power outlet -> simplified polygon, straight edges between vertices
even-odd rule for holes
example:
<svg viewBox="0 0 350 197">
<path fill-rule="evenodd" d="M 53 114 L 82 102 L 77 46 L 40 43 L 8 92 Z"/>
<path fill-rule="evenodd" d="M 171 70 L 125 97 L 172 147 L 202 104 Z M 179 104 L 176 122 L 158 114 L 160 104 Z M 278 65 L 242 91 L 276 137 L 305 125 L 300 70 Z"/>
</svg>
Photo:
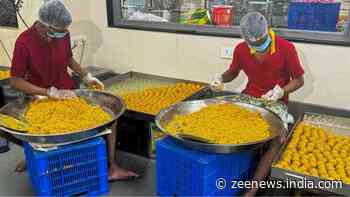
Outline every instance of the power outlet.
<svg viewBox="0 0 350 197">
<path fill-rule="evenodd" d="M 79 35 L 71 37 L 71 44 L 72 48 L 84 46 L 87 41 L 87 37 L 84 35 Z"/>
<path fill-rule="evenodd" d="M 221 58 L 226 59 L 231 59 L 233 58 L 233 54 L 234 48 L 232 47 L 221 47 Z"/>
</svg>

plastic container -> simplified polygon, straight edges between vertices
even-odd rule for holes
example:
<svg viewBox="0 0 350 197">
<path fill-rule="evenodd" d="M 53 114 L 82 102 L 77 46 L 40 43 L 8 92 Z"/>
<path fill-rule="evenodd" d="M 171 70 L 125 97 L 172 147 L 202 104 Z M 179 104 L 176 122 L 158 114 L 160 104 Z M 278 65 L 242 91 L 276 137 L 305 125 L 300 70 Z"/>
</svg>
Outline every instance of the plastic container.
<svg viewBox="0 0 350 197">
<path fill-rule="evenodd" d="M 108 193 L 108 173 L 107 162 L 106 145 L 104 139 L 101 137 L 70 145 L 60 147 L 54 151 L 44 152 L 34 150 L 28 143 L 24 143 L 24 149 L 29 176 L 32 184 L 33 189 L 38 196 L 71 196 L 75 195 L 84 196 L 96 196 Z"/>
<path fill-rule="evenodd" d="M 225 5 L 226 1 L 227 0 L 208 0 L 207 2 L 207 6 L 208 8 L 212 8 L 214 6 L 221 5 Z"/>
<path fill-rule="evenodd" d="M 293 29 L 311 30 L 318 31 L 328 31 L 333 32 L 337 31 L 337 27 L 338 19 L 340 8 L 340 3 L 309 3 L 295 2 L 291 2 L 289 6 L 288 17 L 288 28 Z"/>
<path fill-rule="evenodd" d="M 161 140 L 157 141 L 156 154 L 156 159 L 157 193 L 161 196 L 213 196 L 217 195 L 224 196 L 231 196 L 240 195 L 243 191 L 240 189 L 232 189 L 230 186 L 231 181 L 237 180 L 247 180 L 251 178 L 255 169 L 257 154 L 253 151 L 247 151 L 229 154 L 215 154 L 202 152 L 186 148 L 174 142 L 171 138 L 168 137 Z M 216 185 L 217 179 L 224 178 L 227 182 L 225 189 L 219 189 Z"/>
<path fill-rule="evenodd" d="M 231 26 L 233 25 L 234 17 L 234 13 L 233 6 L 222 5 L 212 6 L 212 21 L 215 25 L 222 26 Z"/>
</svg>

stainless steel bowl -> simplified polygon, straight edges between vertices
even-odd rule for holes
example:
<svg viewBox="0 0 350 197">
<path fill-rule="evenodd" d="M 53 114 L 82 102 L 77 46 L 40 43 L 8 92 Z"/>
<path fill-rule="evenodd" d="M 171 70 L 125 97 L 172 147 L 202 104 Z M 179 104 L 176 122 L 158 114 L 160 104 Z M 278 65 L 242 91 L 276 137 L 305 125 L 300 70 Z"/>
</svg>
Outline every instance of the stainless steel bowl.
<svg viewBox="0 0 350 197">
<path fill-rule="evenodd" d="M 286 133 L 282 120 L 276 115 L 272 112 L 263 108 L 248 104 L 236 102 L 227 99 L 207 99 L 205 100 L 198 100 L 178 103 L 168 108 L 163 110 L 157 115 L 156 120 L 156 124 L 161 131 L 175 139 L 178 143 L 182 144 L 187 147 L 207 152 L 220 153 L 230 153 L 243 150 L 249 150 L 256 149 L 269 142 L 273 139 L 282 134 L 283 132 Z M 271 136 L 263 140 L 239 145 L 235 144 L 229 145 L 213 144 L 202 142 L 200 140 L 195 140 L 180 136 L 171 134 L 165 130 L 166 125 L 177 115 L 182 115 L 191 113 L 195 112 L 212 104 L 223 104 L 225 103 L 233 103 L 252 111 L 258 111 L 269 125 L 269 129 L 271 132 Z"/>
<path fill-rule="evenodd" d="M 0 130 L 7 132 L 11 134 L 15 137 L 21 140 L 34 143 L 51 144 L 56 144 L 69 142 L 78 140 L 90 137 L 96 135 L 101 132 L 108 128 L 110 128 L 114 121 L 118 119 L 125 111 L 125 105 L 123 101 L 120 97 L 114 95 L 106 92 L 87 90 L 75 90 L 77 96 L 84 98 L 88 102 L 92 104 L 96 104 L 101 106 L 104 110 L 112 116 L 111 120 L 105 123 L 92 128 L 60 134 L 50 134 L 42 135 L 23 133 L 25 132 L 13 129 L 3 126 L 5 125 L 0 126 Z M 0 113 L 11 116 L 20 120 L 23 120 L 23 116 L 26 110 L 28 105 L 34 99 L 27 97 L 22 97 L 6 105 L 0 109 Z M 41 98 L 35 98 L 38 99 L 43 99 Z"/>
</svg>

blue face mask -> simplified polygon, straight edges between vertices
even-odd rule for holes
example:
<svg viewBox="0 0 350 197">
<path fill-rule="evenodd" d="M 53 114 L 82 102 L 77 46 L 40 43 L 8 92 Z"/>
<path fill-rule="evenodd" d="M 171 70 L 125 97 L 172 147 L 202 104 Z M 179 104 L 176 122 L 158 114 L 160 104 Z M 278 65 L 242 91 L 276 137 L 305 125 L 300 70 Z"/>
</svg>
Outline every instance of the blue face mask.
<svg viewBox="0 0 350 197">
<path fill-rule="evenodd" d="M 48 32 L 47 34 L 50 38 L 54 38 L 57 39 L 62 38 L 66 36 L 67 32 L 52 32 L 54 33 Z"/>
<path fill-rule="evenodd" d="M 270 45 L 272 41 L 271 37 L 269 35 L 263 44 L 259 46 L 255 46 L 249 45 L 249 46 L 258 52 L 263 52 L 267 50 Z"/>
</svg>

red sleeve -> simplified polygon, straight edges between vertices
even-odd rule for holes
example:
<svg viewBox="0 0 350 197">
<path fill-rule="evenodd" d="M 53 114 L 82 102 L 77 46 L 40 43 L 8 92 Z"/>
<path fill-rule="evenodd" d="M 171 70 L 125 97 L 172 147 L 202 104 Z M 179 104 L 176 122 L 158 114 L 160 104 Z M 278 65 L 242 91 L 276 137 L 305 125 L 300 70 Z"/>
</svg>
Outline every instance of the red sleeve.
<svg viewBox="0 0 350 197">
<path fill-rule="evenodd" d="M 69 57 L 73 57 L 72 49 L 71 44 L 71 40 L 70 33 L 68 33 L 67 37 L 69 49 L 68 48 L 69 52 Z"/>
<path fill-rule="evenodd" d="M 299 59 L 298 54 L 294 45 L 292 43 L 289 47 L 289 49 L 286 53 L 286 60 L 287 70 L 289 73 L 292 79 L 298 78 L 302 76 L 303 76 L 304 72 L 304 69 L 303 69 Z"/>
<path fill-rule="evenodd" d="M 13 54 L 11 69 L 11 76 L 16 77 L 24 78 L 27 72 L 28 67 L 29 63 L 29 52 L 25 45 L 19 42 L 16 42 Z"/>
<path fill-rule="evenodd" d="M 240 54 L 240 49 L 239 44 L 235 49 L 233 54 L 233 58 L 231 64 L 229 68 L 229 70 L 232 74 L 236 75 L 240 72 L 241 68 L 240 61 L 239 56 L 240 58 L 239 52 Z"/>
</svg>

